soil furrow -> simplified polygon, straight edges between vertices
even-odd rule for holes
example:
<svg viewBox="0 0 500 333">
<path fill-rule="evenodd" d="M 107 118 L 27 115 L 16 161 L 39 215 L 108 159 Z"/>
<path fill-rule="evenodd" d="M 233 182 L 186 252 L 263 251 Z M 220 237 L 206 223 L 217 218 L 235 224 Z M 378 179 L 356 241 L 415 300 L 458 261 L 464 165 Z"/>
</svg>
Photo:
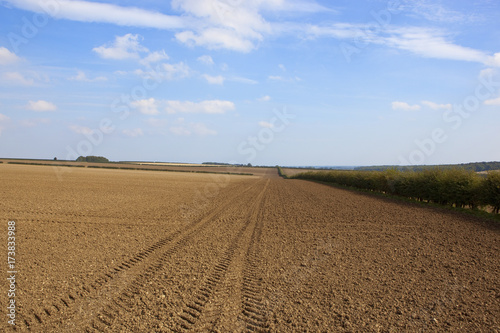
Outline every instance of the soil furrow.
<svg viewBox="0 0 500 333">
<path fill-rule="evenodd" d="M 41 329 L 58 331 L 55 325 L 62 320 L 66 321 L 65 330 L 71 331 L 78 327 L 84 327 L 96 313 L 100 314 L 100 309 L 106 308 L 102 300 L 115 298 L 122 290 L 139 289 L 145 280 L 162 266 L 161 258 L 167 257 L 187 244 L 193 235 L 200 233 L 210 225 L 231 203 L 227 202 L 220 205 L 207 215 L 199 220 L 193 222 L 183 230 L 179 230 L 160 240 L 102 275 L 95 281 L 83 285 L 75 291 L 79 295 L 76 299 L 71 293 L 68 297 L 75 303 L 63 314 L 63 318 L 54 317 L 44 309 L 38 312 L 32 311 L 36 320 L 34 323 L 24 316 L 25 328 L 29 330 Z M 239 193 L 236 197 L 242 196 L 257 185 L 253 184 Z M 104 276 L 108 276 L 109 282 L 99 284 L 100 287 L 95 287 L 96 281 L 102 280 Z M 159 255 L 158 250 L 165 247 L 169 248 Z M 33 323 L 27 326 L 26 322 Z M 126 288 L 130 284 L 132 288 Z M 126 293 L 120 293 L 126 297 Z M 96 316 L 102 321 L 102 317 Z"/>
</svg>

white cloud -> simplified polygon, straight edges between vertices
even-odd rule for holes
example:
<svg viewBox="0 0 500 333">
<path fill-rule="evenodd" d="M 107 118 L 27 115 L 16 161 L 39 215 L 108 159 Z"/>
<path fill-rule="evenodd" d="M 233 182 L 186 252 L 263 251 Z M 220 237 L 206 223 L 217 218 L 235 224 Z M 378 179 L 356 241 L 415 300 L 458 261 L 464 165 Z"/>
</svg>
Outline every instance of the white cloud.
<svg viewBox="0 0 500 333">
<path fill-rule="evenodd" d="M 180 12 L 177 16 L 167 15 L 154 11 L 105 3 L 80 0 L 57 0 L 57 9 L 44 9 L 39 0 L 2 0 L 12 6 L 21 9 L 39 13 L 46 13 L 55 18 L 86 22 L 98 22 L 130 27 L 144 27 L 173 30 L 178 41 L 189 45 L 201 46 L 211 49 L 225 49 L 243 52 L 249 52 L 256 48 L 267 36 L 288 35 L 304 35 L 308 37 L 329 37 L 339 39 L 359 39 L 361 43 L 381 44 L 398 49 L 408 51 L 423 57 L 442 59 L 448 59 L 486 63 L 492 66 L 499 66 L 500 55 L 492 56 L 484 52 L 455 44 L 448 39 L 449 35 L 437 30 L 418 27 L 394 27 L 375 29 L 369 24 L 336 23 L 328 25 L 319 25 L 285 22 L 271 22 L 266 20 L 262 13 L 275 13 L 278 17 L 281 12 L 309 13 L 333 12 L 311 0 L 254 0 L 250 1 L 206 0 L 171 0 L 171 7 Z M 401 8 L 433 21 L 446 22 L 460 22 L 471 19 L 475 14 L 466 15 L 448 9 L 441 5 L 423 1 L 403 1 Z M 114 59 L 138 58 L 137 52 L 121 48 L 103 46 L 93 49 L 103 57 Z"/>
<path fill-rule="evenodd" d="M 10 51 L 6 48 L 4 47 L 0 47 L 0 65 L 9 65 L 20 61 L 21 59 L 14 53 Z"/>
<path fill-rule="evenodd" d="M 201 76 L 206 79 L 206 81 L 210 84 L 222 85 L 224 83 L 225 79 L 224 77 L 219 75 L 220 76 L 212 76 L 205 74 Z"/>
<path fill-rule="evenodd" d="M 448 23 L 452 23 L 469 21 L 473 19 L 472 15 L 467 16 L 459 12 L 448 9 L 441 5 L 432 1 L 424 0 L 418 1 L 406 1 L 400 5 L 400 10 L 408 11 L 415 16 L 419 16 L 424 18 L 430 21 Z"/>
<path fill-rule="evenodd" d="M 126 7 L 110 4 L 78 0 L 56 0 L 57 5 L 55 10 L 48 2 L 42 3 L 38 0 L 3 0 L 12 6 L 21 9 L 43 14 L 47 14 L 58 19 L 65 19 L 83 22 L 93 22 L 110 23 L 122 26 L 147 27 L 161 29 L 169 29 L 184 28 L 189 21 L 187 18 L 167 15 L 153 11 L 145 10 L 133 7 Z"/>
<path fill-rule="evenodd" d="M 175 64 L 162 64 L 160 68 L 161 72 L 158 72 L 161 78 L 168 80 L 182 79 L 187 77 L 191 74 L 191 70 L 189 66 L 182 62 Z"/>
<path fill-rule="evenodd" d="M 486 64 L 490 66 L 496 67 L 500 67 L 500 52 L 498 53 L 496 53 L 487 60 Z"/>
<path fill-rule="evenodd" d="M 57 110 L 57 106 L 54 104 L 50 102 L 42 100 L 37 100 L 39 101 L 29 101 L 27 106 L 25 107 L 29 110 L 37 112 L 42 112 L 53 111 Z"/>
<path fill-rule="evenodd" d="M 264 128 L 273 128 L 274 126 L 273 124 L 265 121 L 261 121 L 259 122 L 259 126 L 260 126 Z"/>
<path fill-rule="evenodd" d="M 234 3 L 223 0 L 172 0 L 172 8 L 180 10 L 205 22 L 200 28 L 180 32 L 175 36 L 178 40 L 189 45 L 203 46 L 212 49 L 227 49 L 242 52 L 248 52 L 255 48 L 255 44 L 263 39 L 263 34 L 268 34 L 272 32 L 271 24 L 269 23 L 260 15 L 259 10 L 263 7 L 264 1 L 240 1 Z"/>
<path fill-rule="evenodd" d="M 170 132 L 176 135 L 182 136 L 186 136 L 191 134 L 191 131 L 190 131 L 183 126 L 175 126 L 170 128 Z"/>
<path fill-rule="evenodd" d="M 141 128 L 137 128 L 133 129 L 126 129 L 121 132 L 127 136 L 131 137 L 135 137 L 142 136 L 143 134 L 143 132 Z"/>
<path fill-rule="evenodd" d="M 135 59 L 139 58 L 139 53 L 148 52 L 148 49 L 140 45 L 139 38 L 143 39 L 138 34 L 134 35 L 129 33 L 123 36 L 116 36 L 115 41 L 108 46 L 104 45 L 94 48 L 93 47 L 93 51 L 97 53 L 101 57 L 107 59 L 123 60 L 124 59 Z"/>
<path fill-rule="evenodd" d="M 21 73 L 17 72 L 5 72 L 7 73 L 3 73 L 2 78 L 5 81 L 7 81 L 13 84 L 19 85 L 30 86 L 34 84 L 34 80 L 32 78 L 28 78 L 24 77 Z"/>
<path fill-rule="evenodd" d="M 144 121 L 150 126 L 153 127 L 165 127 L 167 124 L 168 123 L 166 119 L 150 118 Z"/>
<path fill-rule="evenodd" d="M 258 98 L 258 101 L 263 102 L 267 102 L 271 100 L 271 97 L 267 95 L 265 96 L 264 96 L 260 98 Z"/>
<path fill-rule="evenodd" d="M 131 106 L 138 109 L 140 113 L 148 115 L 155 115 L 159 114 L 157 102 L 154 98 L 150 98 L 148 99 L 140 100 L 131 102 Z"/>
<path fill-rule="evenodd" d="M 197 58 L 198 61 L 207 65 L 214 65 L 214 62 L 211 56 L 207 55 L 204 55 Z"/>
<path fill-rule="evenodd" d="M 271 80 L 280 81 L 284 81 L 285 79 L 283 77 L 279 76 L 269 76 L 268 78 Z"/>
<path fill-rule="evenodd" d="M 216 135 L 217 133 L 217 131 L 210 129 L 204 124 L 202 123 L 193 123 L 189 125 L 191 126 L 190 127 L 193 133 L 194 133 L 201 136 L 212 135 Z"/>
<path fill-rule="evenodd" d="M 76 125 L 70 125 L 69 128 L 74 132 L 78 134 L 90 135 L 94 133 L 94 131 L 88 127 Z"/>
<path fill-rule="evenodd" d="M 492 77 L 494 74 L 495 76 L 496 70 L 493 68 L 488 68 L 481 70 L 479 76 L 481 78 L 485 78 Z"/>
<path fill-rule="evenodd" d="M 181 136 L 190 136 L 188 135 L 195 134 L 201 136 L 213 135 L 217 135 L 217 131 L 208 128 L 205 124 L 201 123 L 191 123 L 189 124 L 183 124 L 176 126 L 174 126 L 169 129 L 171 133 Z"/>
<path fill-rule="evenodd" d="M 212 50 L 226 49 L 246 53 L 252 51 L 255 47 L 251 41 L 241 38 L 233 31 L 219 28 L 209 28 L 197 33 L 190 31 L 184 31 L 176 34 L 175 37 L 181 42 L 190 46 L 202 46 Z"/>
<path fill-rule="evenodd" d="M 92 79 L 88 78 L 84 72 L 80 70 L 78 70 L 76 75 L 72 77 L 68 78 L 70 80 L 84 82 L 92 82 L 103 81 L 107 81 L 107 78 L 103 76 L 96 77 Z"/>
<path fill-rule="evenodd" d="M 392 35 L 384 38 L 375 37 L 373 42 L 404 50 L 409 51 L 420 56 L 428 58 L 468 61 L 483 63 L 487 63 L 490 57 L 484 52 L 454 44 L 446 39 L 441 31 L 422 28 L 394 28 L 387 31 Z"/>
<path fill-rule="evenodd" d="M 242 77 L 232 77 L 228 79 L 230 81 L 242 83 L 247 84 L 258 84 L 259 82 L 255 80 L 250 79 Z"/>
<path fill-rule="evenodd" d="M 284 72 L 286 72 L 286 68 L 283 64 L 279 64 L 278 67 Z"/>
<path fill-rule="evenodd" d="M 415 111 L 417 111 L 421 109 L 421 106 L 419 105 L 409 105 L 408 103 L 404 102 L 394 101 L 396 102 L 392 102 L 392 109 L 395 110 Z"/>
<path fill-rule="evenodd" d="M 268 79 L 275 81 L 290 82 L 300 82 L 301 80 L 301 78 L 297 77 L 291 77 L 287 78 L 280 76 L 275 75 L 271 75 L 267 77 L 269 78 Z"/>
<path fill-rule="evenodd" d="M 452 109 L 452 105 L 450 104 L 439 104 L 429 101 L 423 101 L 420 103 L 424 106 L 426 106 L 434 110 L 450 110 Z"/>
<path fill-rule="evenodd" d="M 160 51 L 156 51 L 147 55 L 146 57 L 140 60 L 140 63 L 145 66 L 149 66 L 153 63 L 155 63 L 159 62 L 163 60 L 167 60 L 170 58 L 169 57 L 165 52 L 164 50 Z"/>
<path fill-rule="evenodd" d="M 488 100 L 487 99 L 484 103 L 485 105 L 500 106 L 500 97 L 497 98 Z"/>
<path fill-rule="evenodd" d="M 313 38 L 318 37 L 328 37 L 343 40 L 356 40 L 356 43 L 348 41 L 348 45 L 359 50 L 356 45 L 359 44 L 376 44 L 410 52 L 419 56 L 427 58 L 455 60 L 477 62 L 489 65 L 497 62 L 495 56 L 493 57 L 482 51 L 458 45 L 449 40 L 449 34 L 441 30 L 419 27 L 399 27 L 391 25 L 387 28 L 383 27 L 374 30 L 368 25 L 344 23 L 335 23 L 327 26 L 309 25 L 301 28 L 301 25 L 290 25 L 289 31 L 294 31 L 298 32 L 303 31 L 309 36 Z"/>
<path fill-rule="evenodd" d="M 165 102 L 166 106 L 166 111 L 171 114 L 176 113 L 194 113 L 217 114 L 223 114 L 236 108 L 233 102 L 220 100 L 208 100 L 197 103 L 189 101 L 178 101 L 170 100 Z"/>
</svg>

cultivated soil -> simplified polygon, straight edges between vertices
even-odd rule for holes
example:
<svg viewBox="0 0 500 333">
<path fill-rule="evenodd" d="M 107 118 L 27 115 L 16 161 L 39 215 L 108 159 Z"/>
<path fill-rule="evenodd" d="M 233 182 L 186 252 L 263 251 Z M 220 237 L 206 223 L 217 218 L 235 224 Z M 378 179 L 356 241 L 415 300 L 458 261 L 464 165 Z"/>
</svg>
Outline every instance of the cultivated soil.
<svg viewBox="0 0 500 333">
<path fill-rule="evenodd" d="M 7 324 L 7 280 L 0 279 L 2 313 L 0 327 L 1 332 L 249 332 L 500 332 L 500 228 L 497 224 L 446 210 L 401 202 L 299 180 L 285 180 L 278 177 L 275 169 L 260 170 L 259 176 L 246 176 L 75 168 L 59 177 L 53 167 L 4 164 L 0 164 L 0 224 L 6 241 L 8 220 L 16 220 L 16 327 Z M 7 276 L 6 246 L 4 241 L 4 276 Z"/>
</svg>

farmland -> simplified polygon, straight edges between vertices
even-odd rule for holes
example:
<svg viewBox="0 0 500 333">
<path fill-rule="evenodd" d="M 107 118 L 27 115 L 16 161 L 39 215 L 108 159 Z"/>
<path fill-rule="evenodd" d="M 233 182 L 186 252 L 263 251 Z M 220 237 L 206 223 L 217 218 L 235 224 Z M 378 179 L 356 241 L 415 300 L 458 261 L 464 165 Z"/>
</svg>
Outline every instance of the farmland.
<svg viewBox="0 0 500 333">
<path fill-rule="evenodd" d="M 15 220 L 17 228 L 16 332 L 167 332 L 210 331 L 229 332 L 252 331 L 365 331 L 369 332 L 410 331 L 500 331 L 500 228 L 498 223 L 434 207 L 427 207 L 305 181 L 280 179 L 275 168 L 241 168 L 243 175 L 79 167 L 65 168 L 60 178 L 53 166 L 27 165 L 0 163 L 0 216 L 6 233 L 8 221 Z M 2 304 L 7 304 L 7 280 L 1 279 Z M 0 331 L 14 330 L 3 315 Z M 201 172 L 211 167 L 192 166 Z"/>
</svg>

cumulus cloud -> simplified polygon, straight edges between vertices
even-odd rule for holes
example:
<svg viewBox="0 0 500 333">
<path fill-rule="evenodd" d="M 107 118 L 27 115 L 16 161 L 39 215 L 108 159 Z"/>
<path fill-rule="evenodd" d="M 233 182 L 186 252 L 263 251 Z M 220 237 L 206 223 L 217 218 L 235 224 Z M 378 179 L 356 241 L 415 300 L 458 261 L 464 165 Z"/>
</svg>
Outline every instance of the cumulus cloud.
<svg viewBox="0 0 500 333">
<path fill-rule="evenodd" d="M 225 79 L 224 77 L 219 75 L 220 76 L 212 76 L 205 74 L 203 75 L 202 75 L 209 84 L 221 85 L 224 83 Z"/>
<path fill-rule="evenodd" d="M 135 137 L 142 136 L 143 134 L 143 132 L 141 128 L 137 128 L 133 129 L 126 129 L 121 132 L 127 136 L 134 138 Z"/>
<path fill-rule="evenodd" d="M 201 136 L 212 135 L 216 135 L 217 133 L 217 131 L 210 129 L 204 124 L 202 123 L 192 123 L 190 126 L 192 131 L 196 134 Z"/>
<path fill-rule="evenodd" d="M 153 69 L 144 70 L 140 69 L 135 70 L 133 73 L 144 78 L 152 78 L 159 82 L 165 80 L 169 81 L 183 79 L 190 76 L 192 71 L 189 66 L 182 62 L 176 64 L 164 63 L 157 66 Z"/>
<path fill-rule="evenodd" d="M 271 97 L 267 95 L 265 96 L 264 96 L 260 98 L 258 98 L 258 101 L 263 102 L 267 102 L 271 100 Z"/>
<path fill-rule="evenodd" d="M 140 45 L 140 39 L 143 38 L 136 34 L 134 35 L 129 33 L 123 36 L 116 36 L 115 41 L 109 44 L 93 48 L 93 51 L 97 53 L 101 57 L 105 59 L 123 60 L 124 59 L 139 59 L 139 53 L 149 52 L 148 49 Z"/>
<path fill-rule="evenodd" d="M 198 135 L 200 136 L 217 135 L 217 131 L 208 128 L 205 124 L 201 123 L 192 123 L 188 124 L 182 124 L 177 126 L 173 126 L 169 129 L 171 133 L 181 136 L 188 136 L 192 134 Z"/>
<path fill-rule="evenodd" d="M 21 59 L 14 53 L 10 51 L 6 48 L 4 47 L 0 47 L 0 65 L 9 65 L 20 61 Z"/>
<path fill-rule="evenodd" d="M 94 133 L 94 132 L 91 128 L 83 126 L 75 125 L 71 125 L 70 124 L 69 129 L 78 134 L 90 135 Z"/>
<path fill-rule="evenodd" d="M 164 50 L 160 51 L 156 51 L 149 54 L 147 56 L 140 60 L 140 63 L 145 66 L 149 66 L 153 63 L 155 63 L 159 62 L 163 60 L 168 60 L 169 56 L 166 54 Z"/>
<path fill-rule="evenodd" d="M 204 55 L 199 57 L 198 56 L 197 60 L 202 63 L 208 65 L 214 65 L 214 62 L 211 56 L 207 55 Z"/>
<path fill-rule="evenodd" d="M 259 126 L 260 126 L 264 128 L 272 128 L 275 126 L 271 123 L 266 121 L 261 121 L 259 122 Z"/>
<path fill-rule="evenodd" d="M 160 67 L 160 71 L 159 73 L 163 79 L 169 80 L 182 79 L 187 77 L 191 75 L 191 70 L 189 66 L 183 62 L 180 62 L 176 64 L 170 64 L 166 63 L 161 65 Z"/>
<path fill-rule="evenodd" d="M 9 119 L 11 119 L 7 116 L 2 114 L 0 114 L 0 122 L 5 121 Z"/>
<path fill-rule="evenodd" d="M 144 121 L 150 126 L 153 127 L 164 127 L 166 126 L 168 122 L 166 119 L 150 118 Z"/>
<path fill-rule="evenodd" d="M 7 72 L 2 74 L 2 79 L 7 82 L 18 85 L 30 86 L 34 84 L 34 80 L 31 78 L 27 78 L 22 74 L 18 72 Z"/>
<path fill-rule="evenodd" d="M 107 78 L 103 76 L 96 77 L 92 79 L 87 77 L 84 71 L 78 70 L 77 73 L 77 75 L 70 77 L 69 80 L 84 82 L 90 82 L 107 81 Z"/>
<path fill-rule="evenodd" d="M 159 114 L 157 101 L 153 98 L 148 98 L 150 99 L 146 99 L 135 101 L 134 100 L 131 104 L 132 107 L 137 108 L 140 113 L 148 115 L 155 115 Z"/>
<path fill-rule="evenodd" d="M 227 49 L 242 52 L 248 52 L 255 48 L 255 44 L 263 39 L 263 34 L 272 32 L 271 25 L 258 13 L 262 3 L 261 1 L 243 1 L 236 4 L 222 0 L 173 0 L 172 5 L 174 9 L 181 10 L 209 24 L 199 29 L 186 30 L 176 34 L 176 38 L 183 43 L 190 45 L 203 46 L 209 49 Z"/>
<path fill-rule="evenodd" d="M 491 99 L 485 101 L 484 104 L 487 105 L 496 106 L 500 106 L 500 96 L 499 98 Z"/>
<path fill-rule="evenodd" d="M 42 100 L 37 100 L 39 101 L 29 101 L 26 107 L 29 110 L 37 112 L 43 112 L 56 111 L 58 107 L 54 104 L 50 102 Z"/>
<path fill-rule="evenodd" d="M 452 105 L 450 104 L 440 104 L 429 101 L 422 101 L 421 104 L 434 110 L 450 110 L 452 109 Z"/>
<path fill-rule="evenodd" d="M 172 114 L 177 113 L 194 113 L 217 114 L 223 114 L 236 108 L 233 102 L 220 100 L 208 100 L 196 103 L 191 101 L 182 101 L 168 100 L 170 101 L 165 101 L 167 114 L 168 113 Z"/>
<path fill-rule="evenodd" d="M 408 103 L 404 102 L 394 101 L 396 102 L 392 102 L 392 109 L 395 110 L 413 111 L 417 111 L 421 109 L 421 106 L 419 105 L 409 105 Z"/>
<path fill-rule="evenodd" d="M 488 59 L 487 64 L 487 65 L 495 67 L 500 67 L 500 52 L 498 53 L 496 53 Z"/>
</svg>

